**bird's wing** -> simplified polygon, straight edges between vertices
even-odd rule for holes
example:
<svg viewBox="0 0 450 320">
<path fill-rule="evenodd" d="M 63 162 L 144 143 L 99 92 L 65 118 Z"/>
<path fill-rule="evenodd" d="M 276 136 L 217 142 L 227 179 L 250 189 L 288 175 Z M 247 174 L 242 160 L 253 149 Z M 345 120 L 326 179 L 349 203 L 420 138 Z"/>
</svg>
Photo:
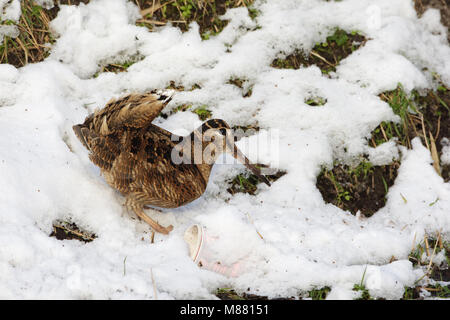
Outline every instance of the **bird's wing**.
<svg viewBox="0 0 450 320">
<path fill-rule="evenodd" d="M 119 129 L 122 130 L 128 128 L 142 128 L 149 125 L 159 114 L 163 108 L 167 105 L 171 98 L 169 95 L 149 93 L 143 94 L 130 94 L 118 99 L 111 99 L 103 109 L 95 111 L 93 116 L 86 119 L 85 124 L 86 126 L 90 119 L 90 127 L 96 132 L 101 135 L 109 135 Z"/>
</svg>

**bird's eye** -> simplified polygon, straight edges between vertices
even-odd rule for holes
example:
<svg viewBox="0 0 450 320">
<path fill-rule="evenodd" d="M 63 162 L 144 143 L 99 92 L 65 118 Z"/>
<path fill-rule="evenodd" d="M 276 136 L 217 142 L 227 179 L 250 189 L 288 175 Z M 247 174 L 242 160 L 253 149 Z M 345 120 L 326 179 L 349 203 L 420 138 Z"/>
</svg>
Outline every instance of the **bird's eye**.
<svg viewBox="0 0 450 320">
<path fill-rule="evenodd" d="M 226 134 L 226 129 L 225 128 L 221 128 L 220 131 L 220 132 L 224 137 Z"/>
</svg>

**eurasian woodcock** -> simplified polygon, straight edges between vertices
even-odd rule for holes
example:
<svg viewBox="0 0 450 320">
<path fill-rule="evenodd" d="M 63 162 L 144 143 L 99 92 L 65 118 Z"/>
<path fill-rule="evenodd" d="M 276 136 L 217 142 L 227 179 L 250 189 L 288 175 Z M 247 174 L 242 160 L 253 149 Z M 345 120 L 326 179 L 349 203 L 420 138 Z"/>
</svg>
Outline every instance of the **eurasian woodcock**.
<svg viewBox="0 0 450 320">
<path fill-rule="evenodd" d="M 83 124 L 73 125 L 73 130 L 81 142 L 89 151 L 89 159 L 99 167 L 107 183 L 126 197 L 125 205 L 151 226 L 155 231 L 166 234 L 172 230 L 173 226 L 164 227 L 145 214 L 143 209 L 148 207 L 174 208 L 184 205 L 200 197 L 205 191 L 213 164 L 222 153 L 227 152 L 243 164 L 269 186 L 269 181 L 262 175 L 259 168 L 251 164 L 235 144 L 233 135 L 229 133 L 230 128 L 225 121 L 218 119 L 208 120 L 190 134 L 184 137 L 177 136 L 151 123 L 171 99 L 171 94 L 154 92 L 142 94 L 129 94 L 117 99 L 111 99 L 103 109 L 97 110 L 86 118 Z"/>
</svg>

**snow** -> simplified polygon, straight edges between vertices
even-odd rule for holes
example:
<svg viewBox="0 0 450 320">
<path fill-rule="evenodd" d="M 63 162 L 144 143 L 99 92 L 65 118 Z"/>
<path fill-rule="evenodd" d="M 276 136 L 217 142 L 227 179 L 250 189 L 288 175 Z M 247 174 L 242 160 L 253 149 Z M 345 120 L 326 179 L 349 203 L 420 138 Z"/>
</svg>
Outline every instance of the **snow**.
<svg viewBox="0 0 450 320">
<path fill-rule="evenodd" d="M 36 5 L 40 6 L 46 9 L 50 9 L 54 7 L 54 0 L 35 0 Z"/>
<path fill-rule="evenodd" d="M 21 14 L 20 1 L 18 0 L 9 1 L 7 0 L 0 0 L 0 21 L 8 21 L 17 22 L 19 19 Z M 19 35 L 19 31 L 17 27 L 13 25 L 2 24 L 0 27 L 0 42 L 3 41 L 4 36 L 8 36 L 14 38 Z"/>
<path fill-rule="evenodd" d="M 381 144 L 375 148 L 368 148 L 367 152 L 369 156 L 369 160 L 373 165 L 378 166 L 391 164 L 393 160 L 397 160 L 400 158 L 399 151 L 396 145 L 396 141 L 393 139 L 389 141 Z"/>
<path fill-rule="evenodd" d="M 412 150 L 398 149 L 392 141 L 372 149 L 365 140 L 380 122 L 398 120 L 389 107 L 376 96 L 380 91 L 395 89 L 400 81 L 406 90 L 433 88 L 431 72 L 438 72 L 446 84 L 450 86 L 450 49 L 437 11 L 429 10 L 418 20 L 410 0 L 389 1 L 350 0 L 338 2 L 288 0 L 256 2 L 255 6 L 261 13 L 254 22 L 244 8 L 228 10 L 224 17 L 231 21 L 220 34 L 202 42 L 195 22 L 185 34 L 169 25 L 152 32 L 133 23 L 140 16 L 135 5 L 124 0 L 98 0 L 76 6 L 62 6 L 51 26 L 58 38 L 46 60 L 17 69 L 9 65 L 0 66 L 0 297 L 7 299 L 26 298 L 99 299 L 213 299 L 215 289 L 224 286 L 271 297 L 296 296 L 301 292 L 325 286 L 332 288 L 328 299 L 353 299 L 359 294 L 351 289 L 362 280 L 372 296 L 398 300 L 402 295 L 404 286 L 411 286 L 424 274 L 407 260 L 411 247 L 426 234 L 440 231 L 444 240 L 450 240 L 450 186 L 434 171 L 429 151 L 415 138 Z M 232 125 L 258 124 L 261 130 L 258 134 L 241 140 L 239 144 L 251 160 L 270 164 L 288 173 L 270 186 L 261 185 L 256 196 L 244 194 L 228 195 L 226 181 L 245 169 L 241 164 L 219 164 L 214 167 L 207 190 L 201 198 L 181 208 L 167 210 L 155 216 L 162 225 L 174 224 L 174 230 L 167 236 L 157 234 L 152 245 L 148 226 L 130 217 L 122 205 L 124 199 L 106 184 L 71 130 L 72 125 L 82 122 L 87 115 L 110 99 L 132 91 L 141 92 L 167 86 L 172 81 L 189 89 L 196 83 L 202 88 L 177 93 L 166 111 L 183 103 L 208 106 L 215 117 L 224 119 Z M 314 183 L 322 166 L 332 166 L 334 160 L 350 161 L 364 153 L 380 165 L 400 157 L 401 165 L 395 184 L 389 189 L 387 204 L 369 219 L 354 216 L 324 201 Z M 349 30 L 358 30 L 371 40 L 343 61 L 329 79 L 316 67 L 282 70 L 269 67 L 273 59 L 296 48 L 309 50 L 336 26 Z M 239 277 L 229 278 L 198 267 L 190 260 L 188 248 L 183 239 L 184 230 L 194 223 L 201 223 L 217 240 L 217 255 L 225 262 L 244 261 L 246 269 Z M 73 240 L 60 241 L 50 236 L 53 220 L 69 220 L 97 235 L 95 240 L 86 244 Z M 153 122 L 175 133 L 190 132 L 202 122 L 192 113 L 184 112 Z M 93 77 L 100 69 L 99 64 L 129 60 L 138 61 L 121 74 L 101 73 Z M 246 85 L 253 85 L 252 96 L 243 99 L 241 89 L 227 83 L 231 77 L 246 79 Z M 326 105 L 310 107 L 303 102 L 312 95 L 326 98 Z"/>
<path fill-rule="evenodd" d="M 15 21 L 15 22 L 19 20 L 21 14 L 20 1 L 18 0 L 0 0 L 0 8 L 2 9 L 0 12 L 0 20 L 8 20 Z"/>
<path fill-rule="evenodd" d="M 443 138 L 441 141 L 442 147 L 441 163 L 449 165 L 450 163 L 450 142 L 448 138 Z"/>
</svg>

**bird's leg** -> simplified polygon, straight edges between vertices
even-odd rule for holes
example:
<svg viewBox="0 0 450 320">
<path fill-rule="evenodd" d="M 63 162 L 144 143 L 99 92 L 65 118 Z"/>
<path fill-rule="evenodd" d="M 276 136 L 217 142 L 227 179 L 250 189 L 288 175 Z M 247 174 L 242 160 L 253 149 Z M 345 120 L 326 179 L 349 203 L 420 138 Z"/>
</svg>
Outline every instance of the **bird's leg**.
<svg viewBox="0 0 450 320">
<path fill-rule="evenodd" d="M 158 212 L 162 213 L 163 211 L 153 207 L 146 205 L 145 206 L 144 204 L 143 209 L 150 209 L 155 211 Z"/>
<path fill-rule="evenodd" d="M 163 227 L 157 222 L 152 219 L 145 214 L 143 210 L 143 205 L 140 204 L 133 201 L 133 198 L 127 198 L 125 203 L 126 207 L 132 210 L 133 210 L 138 217 L 143 220 L 152 227 L 152 229 L 159 233 L 166 234 L 173 230 L 173 226 L 171 225 L 167 227 Z"/>
</svg>

